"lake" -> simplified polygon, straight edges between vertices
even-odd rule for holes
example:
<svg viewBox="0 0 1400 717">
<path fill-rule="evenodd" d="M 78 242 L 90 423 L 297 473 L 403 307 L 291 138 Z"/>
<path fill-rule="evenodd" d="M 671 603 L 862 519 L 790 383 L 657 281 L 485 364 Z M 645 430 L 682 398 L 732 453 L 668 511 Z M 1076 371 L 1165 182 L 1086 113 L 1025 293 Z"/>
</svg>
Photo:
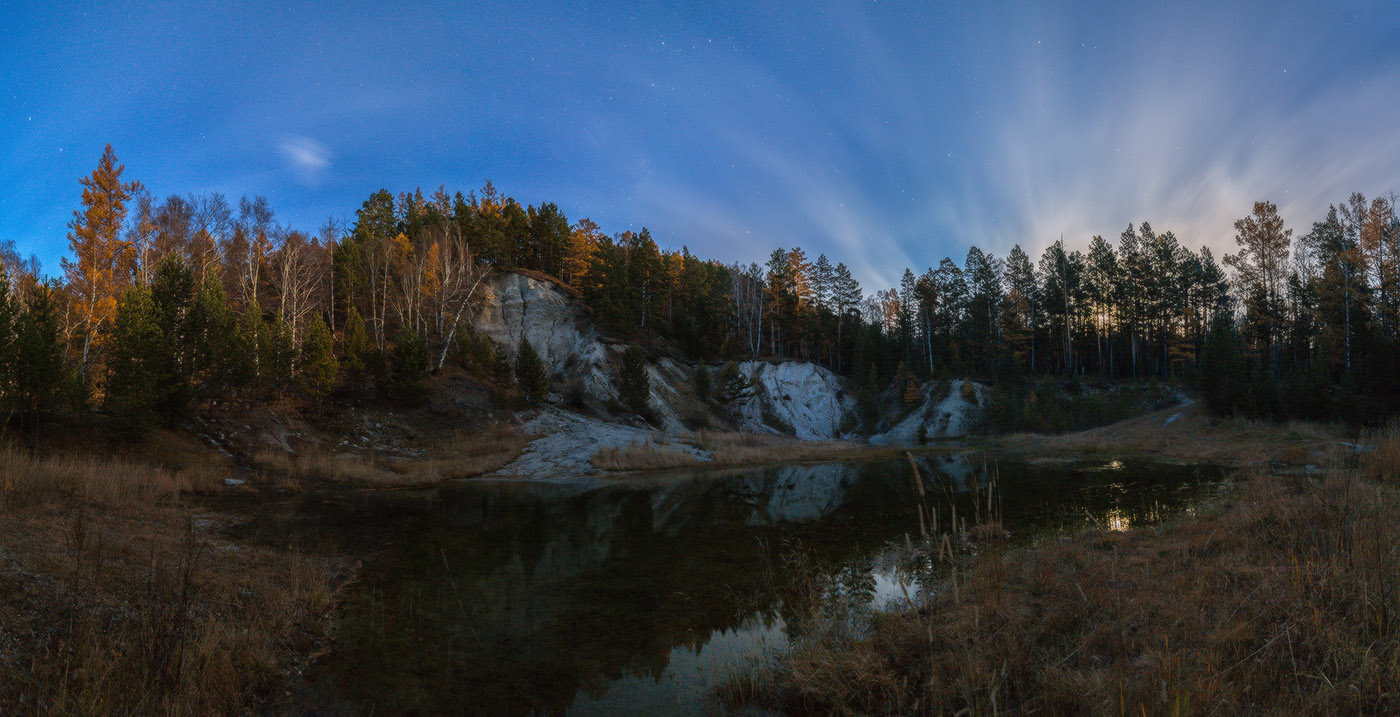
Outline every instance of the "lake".
<svg viewBox="0 0 1400 717">
<path fill-rule="evenodd" d="M 1223 472 L 1215 468 L 1128 462 L 1034 465 L 990 462 L 974 454 L 920 457 L 924 498 L 919 497 L 908 462 L 808 465 L 560 481 L 460 481 L 429 492 L 305 496 L 297 508 L 256 521 L 247 529 L 269 539 L 292 540 L 312 548 L 334 545 L 368 554 L 359 582 L 347 589 L 334 648 L 312 666 L 297 702 L 316 714 L 707 714 L 719 708 L 710 698 L 714 684 L 810 629 L 815 601 L 836 598 L 871 609 L 918 592 L 920 583 L 901 563 L 905 545 L 920 538 L 921 504 L 929 506 L 922 519 L 947 531 L 956 510 L 959 525 L 998 519 L 1017 544 L 1049 539 L 1093 525 L 1114 530 L 1153 523 L 1188 510 L 1218 489 Z"/>
</svg>

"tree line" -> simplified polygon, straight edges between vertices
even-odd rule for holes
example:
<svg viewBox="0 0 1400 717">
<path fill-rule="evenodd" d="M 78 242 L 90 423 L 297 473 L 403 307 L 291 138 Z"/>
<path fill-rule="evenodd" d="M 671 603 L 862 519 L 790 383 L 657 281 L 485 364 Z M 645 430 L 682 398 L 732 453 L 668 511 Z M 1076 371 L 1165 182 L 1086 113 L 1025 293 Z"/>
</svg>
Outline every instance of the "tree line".
<svg viewBox="0 0 1400 717">
<path fill-rule="evenodd" d="M 184 422 L 202 405 L 296 394 L 317 405 L 333 392 L 378 390 L 387 395 L 423 401 L 426 376 L 452 361 L 535 399 L 548 389 L 535 358 L 508 355 L 474 332 L 470 318 L 492 271 L 532 271 L 576 290 L 602 330 L 653 351 L 670 350 L 695 359 L 794 358 L 822 363 L 872 392 L 940 377 L 971 376 L 1017 387 L 1038 376 L 1196 382 L 1217 412 L 1375 420 L 1393 411 L 1400 397 L 1400 227 L 1393 196 L 1371 199 L 1354 193 L 1296 238 L 1271 202 L 1259 202 L 1235 224 L 1237 250 L 1218 261 L 1207 248 L 1191 249 L 1145 222 L 1127 227 L 1113 242 L 1097 235 L 1079 250 L 1057 240 L 1035 258 L 1016 245 L 1002 258 L 973 246 L 960 264 L 948 257 L 921 273 L 906 268 L 898 286 L 866 293 L 845 264 L 795 248 L 774 250 L 765 263 L 730 264 L 660 247 L 646 228 L 608 236 L 588 218 L 571 223 L 554 203 L 525 206 L 488 183 L 478 192 L 374 192 L 346 226 L 330 220 L 313 234 L 282 226 L 264 198 L 229 200 L 218 194 L 154 199 L 139 182 L 122 180 L 123 169 L 108 146 L 91 175 L 82 179 L 81 207 L 73 213 L 61 277 L 48 278 L 10 246 L 0 247 L 0 392 L 10 409 L 29 417 L 64 408 L 99 406 L 141 425 Z"/>
</svg>

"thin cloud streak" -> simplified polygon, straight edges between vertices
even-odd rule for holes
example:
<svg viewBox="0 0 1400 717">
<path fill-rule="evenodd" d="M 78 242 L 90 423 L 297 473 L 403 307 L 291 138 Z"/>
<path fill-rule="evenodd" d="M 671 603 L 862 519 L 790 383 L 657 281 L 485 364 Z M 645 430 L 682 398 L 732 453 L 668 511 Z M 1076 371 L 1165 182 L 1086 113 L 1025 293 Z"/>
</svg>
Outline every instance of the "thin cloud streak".
<svg viewBox="0 0 1400 717">
<path fill-rule="evenodd" d="M 1395 168 L 1400 165 L 1400 136 L 1393 131 L 1394 99 L 1400 96 L 1400 71 L 1384 68 L 1314 92 L 1295 91 L 1281 66 L 1276 77 L 1253 77 L 1231 54 L 1195 48 L 1191 60 L 1127 69 L 1097 91 L 1098 101 L 1086 107 L 1083 98 L 1046 72 L 1029 72 L 1021 92 L 1023 112 L 1005 115 L 990 137 L 986 163 L 967 169 L 967 190 L 939 202 L 935 219 L 947 233 L 1001 254 L 1017 243 L 1034 253 L 1062 236 L 1073 247 L 1083 247 L 1094 233 L 1114 238 L 1130 223 L 1151 222 L 1158 231 L 1171 230 L 1190 247 L 1205 245 L 1218 252 L 1234 250 L 1233 222 L 1259 200 L 1275 201 L 1289 225 L 1302 231 L 1350 193 L 1383 194 L 1395 188 Z"/>
<path fill-rule="evenodd" d="M 279 148 L 290 168 L 304 184 L 316 184 L 331 165 L 332 154 L 326 146 L 308 137 L 290 136 L 281 141 Z"/>
</svg>

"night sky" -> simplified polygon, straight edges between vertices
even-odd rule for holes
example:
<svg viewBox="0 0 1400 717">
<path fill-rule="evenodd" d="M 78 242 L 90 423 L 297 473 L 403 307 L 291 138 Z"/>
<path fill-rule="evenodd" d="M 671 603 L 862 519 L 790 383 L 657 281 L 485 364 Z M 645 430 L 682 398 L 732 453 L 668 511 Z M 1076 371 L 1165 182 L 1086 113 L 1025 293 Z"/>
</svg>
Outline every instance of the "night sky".
<svg viewBox="0 0 1400 717">
<path fill-rule="evenodd" d="M 1036 251 L 1061 236 L 1079 248 L 1095 233 L 1116 237 L 1127 223 L 1147 220 L 1191 246 L 1231 247 L 1234 222 L 1259 198 L 1276 201 L 1289 225 L 1301 230 L 1353 190 L 1372 196 L 1400 189 L 1400 4 L 1392 2 L 1110 3 L 871 2 L 712 4 L 537 3 L 517 1 L 492 5 L 376 4 L 85 3 L 75 10 L 11 1 L 0 10 L 0 234 L 56 274 L 71 214 L 105 142 L 154 195 L 216 192 L 267 196 L 282 222 L 311 232 L 331 216 L 346 221 L 374 189 L 471 190 L 487 179 L 524 203 L 557 202 L 572 220 L 591 217 L 610 233 L 647 226 L 661 245 L 728 261 L 762 261 L 773 248 L 797 246 L 847 262 L 869 291 L 893 284 L 906 265 L 920 271 L 975 244 L 1002 256 L 1015 242 Z"/>
</svg>

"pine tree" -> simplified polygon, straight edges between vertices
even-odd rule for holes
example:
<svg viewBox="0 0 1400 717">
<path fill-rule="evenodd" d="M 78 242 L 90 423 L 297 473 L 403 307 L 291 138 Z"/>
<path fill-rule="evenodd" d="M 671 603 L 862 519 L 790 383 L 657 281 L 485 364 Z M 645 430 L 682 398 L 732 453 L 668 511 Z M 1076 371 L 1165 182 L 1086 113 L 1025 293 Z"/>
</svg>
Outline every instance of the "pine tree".
<svg viewBox="0 0 1400 717">
<path fill-rule="evenodd" d="M 12 292 L 8 272 L 0 264 L 0 405 L 14 393 L 17 352 L 17 339 L 18 323 L 20 319 L 19 308 Z"/>
<path fill-rule="evenodd" d="M 536 402 L 542 400 L 548 392 L 549 384 L 548 372 L 543 362 L 527 338 L 522 338 L 518 348 L 514 368 L 515 379 L 521 394 L 527 401 Z"/>
<path fill-rule="evenodd" d="M 1007 288 L 1008 311 L 1011 315 L 1003 325 L 1003 334 L 1031 372 L 1037 371 L 1038 361 L 1036 335 L 1039 328 L 1041 316 L 1041 291 L 1029 255 L 1017 244 L 1009 252 L 1006 262 L 1004 278 Z"/>
<path fill-rule="evenodd" d="M 159 359 L 164 354 L 166 338 L 156 320 L 155 306 L 149 288 L 137 286 L 127 290 L 118 307 L 108 360 L 107 392 L 104 401 L 105 409 L 119 419 L 121 425 L 138 434 L 150 428 L 158 419 L 157 403 L 163 371 Z"/>
<path fill-rule="evenodd" d="M 646 411 L 650 394 L 650 381 L 645 354 L 639 346 L 634 344 L 628 346 L 622 355 L 621 366 L 618 376 L 618 395 L 623 404 L 635 413 L 642 414 Z"/>
<path fill-rule="evenodd" d="M 14 392 L 11 403 L 20 414 L 27 444 L 32 452 L 35 448 L 43 415 L 70 406 L 76 407 L 83 402 L 85 388 L 79 376 L 67 364 L 58 311 L 52 284 L 39 284 L 29 290 L 25 309 L 17 323 L 15 350 Z"/>
<path fill-rule="evenodd" d="M 150 287 L 151 315 L 157 330 L 158 341 L 152 345 L 151 365 L 155 374 L 156 409 L 167 425 L 176 425 L 187 417 L 193 398 L 194 355 L 191 338 L 191 311 L 194 282 L 193 274 L 180 255 L 171 253 L 165 256 L 157 268 Z"/>
<path fill-rule="evenodd" d="M 243 337 L 221 281 L 210 274 L 203 280 L 190 311 L 189 339 L 192 345 L 195 395 L 199 400 L 210 401 L 228 397 L 237 389 L 247 384 L 251 367 Z"/>
<path fill-rule="evenodd" d="M 733 407 L 749 397 L 751 385 L 748 379 L 742 372 L 734 361 L 729 361 L 721 369 L 716 378 L 714 392 L 715 399 L 718 404 L 725 407 Z"/>
<path fill-rule="evenodd" d="M 695 369 L 692 375 L 691 383 L 697 399 L 703 402 L 709 400 L 712 390 L 712 382 L 709 368 L 702 362 L 697 362 Z"/>
<path fill-rule="evenodd" d="M 1282 294 L 1286 278 L 1286 266 L 1291 245 L 1292 229 L 1284 229 L 1284 223 L 1273 202 L 1255 202 L 1252 214 L 1235 222 L 1236 240 L 1241 252 L 1225 257 L 1224 263 L 1236 271 L 1238 280 L 1244 290 L 1248 324 L 1254 333 L 1262 360 L 1267 363 L 1272 371 L 1277 371 L 1283 308 Z"/>
<path fill-rule="evenodd" d="M 1202 351 L 1200 367 L 1201 387 L 1208 408 L 1217 415 L 1230 415 L 1244 408 L 1245 394 L 1248 379 L 1244 359 L 1232 321 L 1223 318 L 1213 322 Z"/>
<path fill-rule="evenodd" d="M 371 350 L 367 328 L 357 308 L 351 307 L 348 311 L 342 336 L 341 357 L 340 365 L 349 377 L 355 378 L 367 370 L 367 355 Z"/>
<path fill-rule="evenodd" d="M 267 395 L 274 395 L 292 384 L 295 371 L 295 365 L 299 352 L 284 318 L 279 313 L 273 313 L 270 320 L 258 322 L 257 341 L 259 369 L 258 386 Z"/>
<path fill-rule="evenodd" d="M 429 362 L 429 355 L 425 339 L 416 332 L 404 328 L 399 330 L 394 341 L 389 382 L 389 389 L 393 398 L 407 405 L 416 406 L 425 404 L 428 399 L 427 381 Z"/>
<path fill-rule="evenodd" d="M 999 353 L 998 348 L 1000 328 L 1002 262 L 976 247 L 969 249 L 965 263 L 965 272 L 969 280 L 970 296 L 968 317 L 970 358 L 974 369 L 985 375 L 991 373 L 993 361 Z"/>
<path fill-rule="evenodd" d="M 319 406 L 321 402 L 339 383 L 339 365 L 333 350 L 333 339 L 329 329 L 318 312 L 313 318 L 307 329 L 301 350 L 300 374 L 299 379 L 303 390 Z"/>
<path fill-rule="evenodd" d="M 1093 330 L 1096 347 L 1096 369 L 1101 373 L 1111 373 L 1110 367 L 1112 346 L 1104 340 L 1109 335 L 1115 304 L 1114 286 L 1117 279 L 1117 256 L 1112 246 L 1102 236 L 1096 235 L 1092 238 L 1085 266 L 1083 280 L 1084 293 L 1089 306 L 1089 323 Z"/>
<path fill-rule="evenodd" d="M 514 371 L 514 361 L 504 345 L 494 345 L 494 358 L 492 364 L 492 374 L 495 387 L 500 391 L 509 391 L 515 382 Z"/>
</svg>

